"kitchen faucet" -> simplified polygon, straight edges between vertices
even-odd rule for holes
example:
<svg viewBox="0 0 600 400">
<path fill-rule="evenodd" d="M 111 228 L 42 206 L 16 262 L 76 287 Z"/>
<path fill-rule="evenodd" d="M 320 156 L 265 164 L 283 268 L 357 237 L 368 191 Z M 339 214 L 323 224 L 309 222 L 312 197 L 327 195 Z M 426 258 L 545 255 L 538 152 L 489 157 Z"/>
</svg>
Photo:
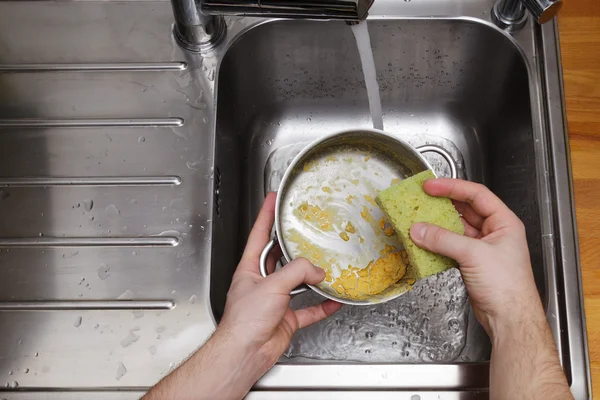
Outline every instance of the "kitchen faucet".
<svg viewBox="0 0 600 400">
<path fill-rule="evenodd" d="M 174 30 L 174 35 L 178 43 L 184 48 L 190 51 L 201 52 L 209 50 L 216 46 L 225 35 L 226 31 L 226 26 L 222 15 L 236 15 L 281 18 L 343 20 L 350 23 L 354 23 L 365 19 L 374 0 L 171 0 L 175 19 Z M 523 27 L 527 19 L 526 9 L 530 11 L 537 22 L 541 24 L 548 22 L 557 14 L 562 5 L 562 0 L 498 0 L 493 7 L 492 18 L 497 25 L 504 29 L 515 30 Z"/>
<path fill-rule="evenodd" d="M 200 52 L 206 51 L 216 46 L 225 35 L 226 27 L 222 15 L 237 15 L 280 18 L 343 20 L 350 22 L 360 21 L 365 19 L 374 0 L 213 0 L 171 0 L 175 19 L 174 30 L 174 35 L 179 44 L 184 48 L 191 51 Z"/>
<path fill-rule="evenodd" d="M 543 24 L 554 18 L 562 6 L 562 0 L 498 0 L 493 7 L 492 16 L 495 23 L 500 27 L 504 29 L 515 30 L 519 29 L 524 26 L 527 19 L 526 9 L 530 11 L 534 18 L 539 24 Z"/>
</svg>

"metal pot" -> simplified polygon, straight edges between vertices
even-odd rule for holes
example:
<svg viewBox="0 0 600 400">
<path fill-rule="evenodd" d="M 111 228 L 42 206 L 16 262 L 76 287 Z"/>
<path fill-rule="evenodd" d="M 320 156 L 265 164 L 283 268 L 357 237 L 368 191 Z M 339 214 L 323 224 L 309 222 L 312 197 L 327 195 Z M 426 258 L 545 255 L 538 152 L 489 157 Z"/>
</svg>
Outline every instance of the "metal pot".
<svg viewBox="0 0 600 400">
<path fill-rule="evenodd" d="M 449 164 L 452 178 L 457 178 L 457 165 L 448 152 L 438 146 L 428 145 L 415 148 L 406 142 L 378 130 L 364 129 L 340 132 L 317 139 L 301 151 L 286 170 L 279 187 L 275 213 L 275 235 L 262 252 L 260 260 L 260 273 L 267 277 L 267 257 L 278 243 L 287 262 L 310 251 L 313 263 L 333 273 L 333 266 L 338 273 L 348 264 L 363 265 L 378 256 L 381 246 L 390 245 L 398 249 L 402 247 L 396 235 L 388 235 L 377 230 L 377 221 L 381 221 L 383 214 L 373 201 L 378 191 L 387 188 L 394 182 L 431 168 L 421 153 L 434 152 L 442 156 Z M 290 293 L 295 295 L 311 289 L 325 297 L 343 303 L 357 305 L 367 305 L 388 301 L 410 290 L 410 269 L 401 281 L 378 294 L 359 299 L 343 298 L 325 281 L 317 285 L 302 285 Z M 354 234 L 342 231 L 344 225 L 348 231 L 356 230 Z M 349 229 L 349 224 L 356 224 L 358 228 Z M 320 225 L 315 225 L 319 217 Z"/>
</svg>

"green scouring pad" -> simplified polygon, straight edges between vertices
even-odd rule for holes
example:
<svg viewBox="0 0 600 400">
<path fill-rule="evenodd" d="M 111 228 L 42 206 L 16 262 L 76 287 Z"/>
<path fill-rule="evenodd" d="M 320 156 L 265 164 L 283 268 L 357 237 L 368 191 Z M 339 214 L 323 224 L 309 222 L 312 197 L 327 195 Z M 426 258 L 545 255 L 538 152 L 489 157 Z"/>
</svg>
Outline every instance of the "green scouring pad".
<svg viewBox="0 0 600 400">
<path fill-rule="evenodd" d="M 429 196 L 423 189 L 423 183 L 428 179 L 436 178 L 431 169 L 417 174 L 379 193 L 376 200 L 399 236 L 406 250 L 417 279 L 421 279 L 444 271 L 457 265 L 455 261 L 447 257 L 436 254 L 420 248 L 414 244 L 410 237 L 410 228 L 414 222 L 425 222 L 437 225 L 462 235 L 464 231 L 464 227 L 459 215 L 449 198 Z"/>
</svg>

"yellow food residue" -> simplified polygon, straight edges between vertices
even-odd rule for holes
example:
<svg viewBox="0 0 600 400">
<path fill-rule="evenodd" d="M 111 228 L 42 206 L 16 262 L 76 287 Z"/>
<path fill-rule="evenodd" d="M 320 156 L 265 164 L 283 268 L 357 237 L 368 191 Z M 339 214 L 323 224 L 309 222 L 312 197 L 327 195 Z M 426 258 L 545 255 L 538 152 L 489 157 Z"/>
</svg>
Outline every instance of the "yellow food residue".
<svg viewBox="0 0 600 400">
<path fill-rule="evenodd" d="M 327 256 L 325 250 L 317 245 L 305 239 L 299 232 L 294 229 L 290 229 L 287 233 L 286 238 L 291 242 L 297 244 L 299 250 L 301 255 L 306 258 L 314 264 L 318 265 L 326 270 L 333 263 L 329 262 L 329 266 L 325 260 Z"/>
<path fill-rule="evenodd" d="M 331 276 L 331 272 L 329 270 L 325 270 L 326 275 L 325 280 L 325 281 L 329 283 L 333 282 L 333 277 Z"/>
<path fill-rule="evenodd" d="M 315 161 L 309 161 L 304 163 L 303 168 L 304 172 L 309 172 L 313 170 L 317 165 L 318 167 L 318 161 L 314 160 Z"/>
<path fill-rule="evenodd" d="M 380 229 L 383 231 L 386 236 L 391 236 L 396 233 L 394 229 L 389 222 L 387 222 L 385 218 L 381 218 L 379 222 Z"/>
<path fill-rule="evenodd" d="M 359 180 L 358 179 L 354 179 L 350 181 L 356 186 L 359 184 Z"/>
<path fill-rule="evenodd" d="M 348 222 L 345 228 L 345 231 L 351 233 L 356 233 L 356 229 L 355 228 L 352 224 L 351 222 Z"/>
<path fill-rule="evenodd" d="M 331 188 L 327 186 L 325 186 L 321 188 L 322 191 L 328 193 L 332 193 Z"/>
<path fill-rule="evenodd" d="M 315 223 L 323 231 L 331 231 L 333 228 L 331 223 L 332 219 L 330 212 L 322 209 L 318 206 L 309 204 L 304 201 L 297 209 L 298 217 L 303 219 L 307 221 Z"/>
<path fill-rule="evenodd" d="M 395 178 L 391 180 L 391 185 L 396 185 L 400 183 L 402 181 L 398 178 Z"/>
<path fill-rule="evenodd" d="M 363 208 L 360 214 L 361 214 L 361 216 L 365 221 L 370 223 L 371 219 L 371 216 L 369 212 L 367 207 L 365 206 L 363 206 Z"/>
<path fill-rule="evenodd" d="M 346 232 L 342 232 L 338 235 L 345 241 L 349 241 L 349 236 Z"/>
<path fill-rule="evenodd" d="M 374 200 L 372 196 L 366 195 L 363 196 L 365 200 L 374 206 L 377 206 L 377 204 L 375 200 Z"/>
<path fill-rule="evenodd" d="M 370 160 L 371 156 L 369 155 L 368 155 L 364 158 L 364 162 L 368 162 Z"/>
<path fill-rule="evenodd" d="M 406 272 L 406 266 L 403 262 L 399 251 L 391 251 L 375 261 L 371 261 L 366 268 L 362 269 L 350 266 L 342 272 L 341 276 L 335 280 L 331 286 L 339 294 L 345 298 L 356 300 L 364 299 L 369 296 L 379 294 L 402 278 Z"/>
<path fill-rule="evenodd" d="M 346 197 L 346 200 L 348 204 L 351 204 L 352 199 L 355 199 L 356 197 L 352 195 L 348 195 L 350 196 Z"/>
</svg>

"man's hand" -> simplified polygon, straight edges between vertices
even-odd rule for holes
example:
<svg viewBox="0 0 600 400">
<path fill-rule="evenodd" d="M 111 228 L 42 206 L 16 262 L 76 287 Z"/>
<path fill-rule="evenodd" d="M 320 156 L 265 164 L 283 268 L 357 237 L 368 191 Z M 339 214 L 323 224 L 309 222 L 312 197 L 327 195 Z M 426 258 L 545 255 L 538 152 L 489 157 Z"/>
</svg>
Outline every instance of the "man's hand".
<svg viewBox="0 0 600 400">
<path fill-rule="evenodd" d="M 504 203 L 483 185 L 454 179 L 435 179 L 424 182 L 424 190 L 431 195 L 451 198 L 462 217 L 465 228 L 465 237 L 434 225 L 419 223 L 413 225 L 410 232 L 412 240 L 420 247 L 455 259 L 460 264 L 460 270 L 477 317 L 492 340 L 492 350 L 490 380 L 490 399 L 573 399 L 559 361 L 555 346 L 534 281 L 523 223 L 518 218 Z"/>
<path fill-rule="evenodd" d="M 270 239 L 271 229 L 274 223 L 275 193 L 270 193 L 266 199 L 250 234 L 247 245 L 232 281 L 228 295 L 223 318 L 218 328 L 226 331 L 246 346 L 247 350 L 255 355 L 262 363 L 256 372 L 256 379 L 263 375 L 277 360 L 289 346 L 292 337 L 297 330 L 323 320 L 340 309 L 342 304 L 329 300 L 315 306 L 295 311 L 289 307 L 290 292 L 302 283 L 317 284 L 325 278 L 324 270 L 313 265 L 308 260 L 300 258 L 289 263 L 283 268 L 263 278 L 259 271 L 259 262 L 260 254 Z M 275 254 L 271 254 L 269 259 L 270 269 L 273 270 L 277 258 Z"/>
<path fill-rule="evenodd" d="M 462 214 L 462 219 L 465 226 L 465 236 L 459 235 L 434 225 L 419 223 L 413 225 L 410 232 L 412 240 L 420 247 L 455 259 L 460 264 L 460 270 L 477 317 L 491 337 L 494 333 L 495 322 L 503 323 L 515 316 L 517 310 L 524 304 L 539 302 L 539 297 L 534 281 L 526 239 L 524 225 L 508 207 L 485 186 L 476 183 L 451 179 L 433 179 L 425 182 L 424 189 L 429 195 L 447 197 L 452 199 L 458 212 Z"/>
<path fill-rule="evenodd" d="M 265 278 L 260 275 L 259 268 L 260 254 L 270 239 L 270 234 L 273 223 L 276 195 L 270 192 L 266 199 L 250 234 L 246 248 L 232 280 L 223 317 L 213 336 L 194 354 L 172 373 L 163 379 L 146 395 L 145 399 L 209 399 L 230 400 L 243 398 L 259 378 L 272 367 L 287 348 L 294 333 L 299 329 L 317 322 L 333 314 L 341 307 L 340 303 L 328 300 L 316 306 L 294 311 L 289 307 L 290 293 L 299 284 L 317 284 L 325 278 L 325 272 L 304 259 L 297 259 Z M 272 254 L 269 261 L 272 270 L 275 266 L 276 256 Z"/>
</svg>

